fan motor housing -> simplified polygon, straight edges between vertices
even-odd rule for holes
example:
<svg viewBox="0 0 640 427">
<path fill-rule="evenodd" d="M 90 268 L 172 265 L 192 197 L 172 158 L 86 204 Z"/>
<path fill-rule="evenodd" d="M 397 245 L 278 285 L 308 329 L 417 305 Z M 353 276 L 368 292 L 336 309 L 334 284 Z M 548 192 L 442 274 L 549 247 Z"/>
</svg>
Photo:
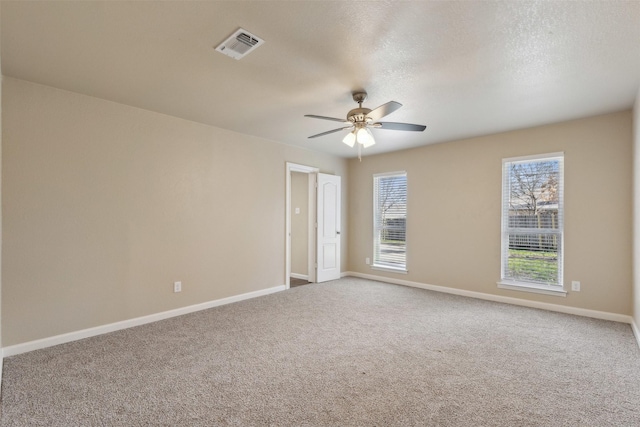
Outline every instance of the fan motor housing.
<svg viewBox="0 0 640 427">
<path fill-rule="evenodd" d="M 357 108 L 349 111 L 347 115 L 347 120 L 353 123 L 364 123 L 372 121 L 366 117 L 373 110 L 366 108 Z"/>
</svg>

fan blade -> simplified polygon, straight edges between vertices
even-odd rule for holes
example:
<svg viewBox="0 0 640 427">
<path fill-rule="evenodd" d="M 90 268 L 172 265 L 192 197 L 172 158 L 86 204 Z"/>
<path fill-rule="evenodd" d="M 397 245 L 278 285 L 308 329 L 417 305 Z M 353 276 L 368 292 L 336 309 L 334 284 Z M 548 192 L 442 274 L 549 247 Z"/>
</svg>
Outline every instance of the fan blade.
<svg viewBox="0 0 640 427">
<path fill-rule="evenodd" d="M 307 137 L 310 138 L 314 138 L 322 136 L 343 130 L 352 128 L 352 126 L 346 126 L 348 127 L 339 128 L 328 131 L 314 135 Z"/>
<path fill-rule="evenodd" d="M 316 115 L 305 115 L 305 117 L 307 117 L 319 119 L 335 121 L 346 123 L 349 123 L 349 121 L 342 119 L 329 117 Z"/>
<path fill-rule="evenodd" d="M 423 131 L 427 128 L 423 125 L 410 124 L 406 123 L 386 122 L 373 123 L 373 127 L 384 129 L 394 130 L 411 131 Z"/>
<path fill-rule="evenodd" d="M 367 115 L 371 120 L 376 121 L 385 116 L 399 109 L 403 105 L 395 101 L 391 101 L 387 103 L 380 106 L 373 110 Z"/>
</svg>

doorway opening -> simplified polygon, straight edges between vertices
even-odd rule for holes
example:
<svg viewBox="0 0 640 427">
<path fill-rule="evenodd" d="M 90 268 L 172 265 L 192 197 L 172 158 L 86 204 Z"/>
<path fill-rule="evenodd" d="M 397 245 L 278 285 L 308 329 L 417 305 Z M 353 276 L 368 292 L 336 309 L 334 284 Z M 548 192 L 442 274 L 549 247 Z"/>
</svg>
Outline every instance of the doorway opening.
<svg viewBox="0 0 640 427">
<path fill-rule="evenodd" d="M 299 283 L 311 283 L 316 282 L 316 270 L 315 266 L 316 254 L 316 234 L 315 230 L 316 216 L 316 178 L 319 171 L 318 168 L 286 162 L 286 247 L 285 288 L 287 289 Z"/>
</svg>

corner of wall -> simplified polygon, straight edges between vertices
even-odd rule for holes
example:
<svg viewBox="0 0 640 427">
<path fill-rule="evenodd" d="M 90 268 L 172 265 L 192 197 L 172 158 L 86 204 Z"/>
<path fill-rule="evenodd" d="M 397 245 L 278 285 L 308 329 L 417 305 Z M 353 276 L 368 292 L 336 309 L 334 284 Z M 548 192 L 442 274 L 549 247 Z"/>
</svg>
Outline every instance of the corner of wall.
<svg viewBox="0 0 640 427">
<path fill-rule="evenodd" d="M 638 330 L 638 325 L 640 325 L 640 87 L 637 94 L 633 111 L 633 204 L 633 247 L 632 254 L 633 282 L 632 286 L 633 302 L 633 312 L 632 310 L 634 332 L 640 347 L 640 334 Z"/>
<path fill-rule="evenodd" d="M 2 201 L 1 192 L 1 175 L 2 155 L 1 157 L 2 149 L 2 107 L 1 109 L 2 101 L 2 82 L 1 51 L 0 54 L 0 306 L 1 308 L 2 281 L 1 269 L 2 263 L 2 233 L 1 224 L 2 212 L 1 199 Z M 2 379 L 3 365 L 3 353 L 1 344 L 2 342 L 2 334 L 1 336 L 2 324 L 1 309 L 0 310 L 0 392 L 1 390 Z"/>
</svg>

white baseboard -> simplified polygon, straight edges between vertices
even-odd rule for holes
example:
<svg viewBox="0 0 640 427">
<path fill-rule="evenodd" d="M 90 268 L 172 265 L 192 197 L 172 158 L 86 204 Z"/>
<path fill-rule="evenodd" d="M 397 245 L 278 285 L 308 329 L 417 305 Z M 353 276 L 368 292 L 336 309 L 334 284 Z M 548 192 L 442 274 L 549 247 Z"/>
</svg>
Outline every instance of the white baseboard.
<svg viewBox="0 0 640 427">
<path fill-rule="evenodd" d="M 631 325 L 633 332 L 639 347 L 640 347 L 640 331 L 637 324 L 636 325 L 635 319 L 632 318 Z"/>
<path fill-rule="evenodd" d="M 2 358 L 103 334 L 207 309 L 269 294 L 285 290 L 285 285 L 274 287 L 189 306 L 154 314 L 118 322 L 28 342 L 6 347 L 0 349 L 0 384 L 2 377 Z M 640 330 L 632 317 L 619 314 L 578 308 L 489 294 L 410 281 L 356 272 L 349 271 L 341 273 L 341 277 L 350 276 L 441 292 L 492 301 L 541 309 L 630 324 L 639 346 L 640 346 Z"/>
<path fill-rule="evenodd" d="M 633 328 L 633 319 L 631 316 L 614 313 L 598 311 L 561 305 L 528 300 L 459 289 L 420 283 L 406 280 L 373 275 L 356 272 L 346 272 L 344 276 L 351 276 L 395 284 L 413 287 L 451 294 L 515 305 L 541 309 L 599 319 L 631 324 Z M 638 340 L 639 334 L 635 328 L 636 337 Z"/>
<path fill-rule="evenodd" d="M 258 297 L 285 290 L 285 285 L 274 287 L 193 305 L 140 317 L 126 320 L 68 333 L 1 348 L 2 355 L 7 357 L 35 350 L 95 336 L 149 323 L 211 308 L 253 298 Z"/>
<path fill-rule="evenodd" d="M 307 280 L 309 276 L 305 274 L 291 273 L 290 272 L 290 277 L 298 279 Z"/>
</svg>

